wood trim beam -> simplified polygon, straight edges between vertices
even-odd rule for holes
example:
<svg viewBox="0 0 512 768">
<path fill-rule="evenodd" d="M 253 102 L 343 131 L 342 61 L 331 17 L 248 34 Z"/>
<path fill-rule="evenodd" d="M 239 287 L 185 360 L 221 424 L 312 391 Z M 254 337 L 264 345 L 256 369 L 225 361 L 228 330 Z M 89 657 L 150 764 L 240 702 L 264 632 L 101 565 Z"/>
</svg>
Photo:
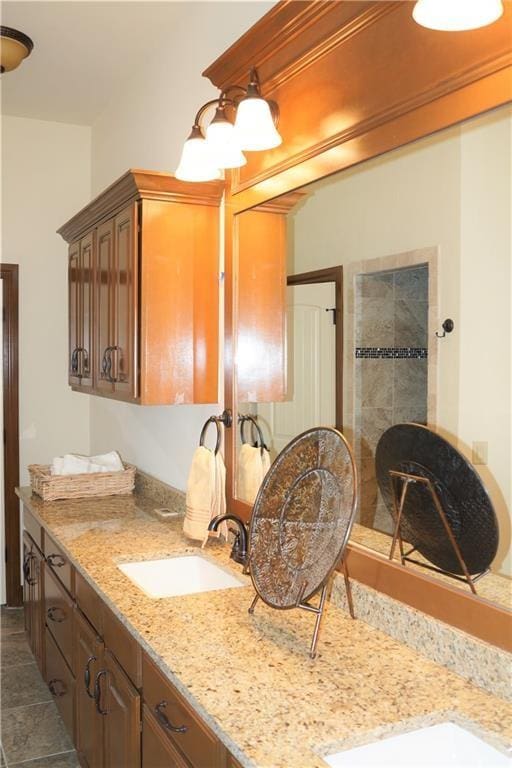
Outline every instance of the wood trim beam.
<svg viewBox="0 0 512 768">
<path fill-rule="evenodd" d="M 505 609 L 482 598 L 465 593 L 463 589 L 440 583 L 433 578 L 410 569 L 404 575 L 404 568 L 400 564 L 391 562 L 378 554 L 354 544 L 349 544 L 346 558 L 347 568 L 351 578 L 411 607 L 459 629 L 508 652 L 512 652 L 512 613 Z"/>
</svg>

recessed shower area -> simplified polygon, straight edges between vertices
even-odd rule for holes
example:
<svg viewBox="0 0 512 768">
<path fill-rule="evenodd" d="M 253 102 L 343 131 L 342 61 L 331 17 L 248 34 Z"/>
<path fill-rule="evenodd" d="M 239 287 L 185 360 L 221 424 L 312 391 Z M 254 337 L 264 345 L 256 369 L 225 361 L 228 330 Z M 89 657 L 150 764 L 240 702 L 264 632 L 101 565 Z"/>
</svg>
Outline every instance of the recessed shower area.
<svg viewBox="0 0 512 768">
<path fill-rule="evenodd" d="M 362 525 L 388 533 L 392 532 L 392 519 L 379 494 L 375 471 L 375 452 L 377 444 L 384 431 L 394 424 L 405 422 L 427 423 L 428 401 L 428 362 L 429 268 L 428 263 L 354 275 L 354 444 L 360 472 L 360 504 L 359 521 Z"/>
</svg>

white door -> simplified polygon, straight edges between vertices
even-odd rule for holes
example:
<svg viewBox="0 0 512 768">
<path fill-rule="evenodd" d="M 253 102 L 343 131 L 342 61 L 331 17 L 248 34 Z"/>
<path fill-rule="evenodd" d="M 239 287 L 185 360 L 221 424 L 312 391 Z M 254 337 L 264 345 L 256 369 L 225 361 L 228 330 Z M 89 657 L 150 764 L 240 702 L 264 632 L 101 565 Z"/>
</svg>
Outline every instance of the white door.
<svg viewBox="0 0 512 768">
<path fill-rule="evenodd" d="M 335 326 L 331 309 L 335 307 L 335 283 L 330 283 L 290 286 L 287 290 L 288 312 L 288 375 L 286 401 L 266 404 L 261 402 L 257 407 L 258 419 L 264 426 L 265 435 L 271 435 L 271 459 L 275 458 L 291 439 L 307 429 L 318 426 L 335 426 Z"/>
</svg>

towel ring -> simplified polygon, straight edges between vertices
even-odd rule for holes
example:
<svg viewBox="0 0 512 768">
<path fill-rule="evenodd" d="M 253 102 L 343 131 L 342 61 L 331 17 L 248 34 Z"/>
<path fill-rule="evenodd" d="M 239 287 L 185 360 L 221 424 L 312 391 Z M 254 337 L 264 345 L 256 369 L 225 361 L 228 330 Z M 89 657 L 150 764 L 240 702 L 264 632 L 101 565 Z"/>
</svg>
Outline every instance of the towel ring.
<svg viewBox="0 0 512 768">
<path fill-rule="evenodd" d="M 268 451 L 268 449 L 264 441 L 262 430 L 256 420 L 256 418 L 250 415 L 239 415 L 240 433 L 240 437 L 242 445 L 247 443 L 247 440 L 245 438 L 245 426 L 248 421 L 251 425 L 251 430 L 255 429 L 257 433 L 257 439 L 255 443 L 254 447 L 258 447 L 263 450 L 264 449 Z"/>
<path fill-rule="evenodd" d="M 217 432 L 215 449 L 214 450 L 214 454 L 216 455 L 220 449 L 221 439 L 221 431 L 218 417 L 212 416 L 205 423 L 201 431 L 200 436 L 199 445 L 205 448 L 204 441 L 208 428 L 211 423 L 215 424 Z"/>
</svg>

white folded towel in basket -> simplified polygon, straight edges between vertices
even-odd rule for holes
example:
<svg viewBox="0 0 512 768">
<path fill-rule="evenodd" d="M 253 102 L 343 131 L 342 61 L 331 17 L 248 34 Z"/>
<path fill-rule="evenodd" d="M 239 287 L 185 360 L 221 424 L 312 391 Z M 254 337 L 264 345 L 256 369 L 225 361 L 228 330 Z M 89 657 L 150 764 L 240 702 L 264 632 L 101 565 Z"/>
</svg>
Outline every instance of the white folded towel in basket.
<svg viewBox="0 0 512 768">
<path fill-rule="evenodd" d="M 211 519 L 226 512 L 225 487 L 226 472 L 224 462 L 220 452 L 215 452 L 203 446 L 199 446 L 194 453 L 188 479 L 186 497 L 186 509 L 183 527 L 184 533 L 190 538 L 201 541 L 204 547 L 209 535 L 208 528 Z M 227 527 L 225 523 L 219 527 L 219 532 L 227 538 Z"/>
<path fill-rule="evenodd" d="M 106 472 L 115 472 L 124 470 L 124 465 L 117 451 L 112 451 L 108 453 L 89 457 L 77 454 L 66 454 L 61 457 L 55 457 L 52 462 L 51 469 L 51 474 L 56 475 L 65 475 L 91 473 Z"/>
</svg>

